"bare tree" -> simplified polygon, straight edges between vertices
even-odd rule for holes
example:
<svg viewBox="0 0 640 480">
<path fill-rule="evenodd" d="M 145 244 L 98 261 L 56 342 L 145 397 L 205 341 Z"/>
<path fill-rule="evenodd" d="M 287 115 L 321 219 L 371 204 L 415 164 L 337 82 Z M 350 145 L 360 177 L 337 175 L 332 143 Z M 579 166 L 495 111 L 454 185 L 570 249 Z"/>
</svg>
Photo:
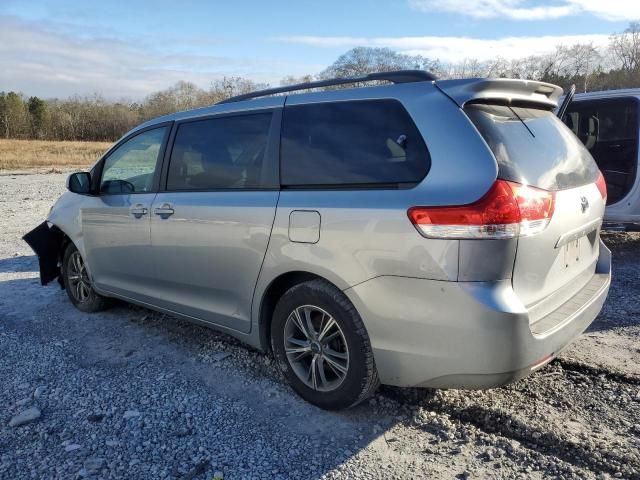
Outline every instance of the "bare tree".
<svg viewBox="0 0 640 480">
<path fill-rule="evenodd" d="M 486 73 L 488 69 L 488 62 L 482 62 L 476 59 L 465 59 L 460 62 L 443 65 L 439 76 L 446 78 L 455 79 L 487 76 Z"/>
<path fill-rule="evenodd" d="M 640 69 L 640 23 L 634 21 L 624 32 L 611 35 L 609 48 L 612 55 L 619 64 L 621 69 L 626 72 L 632 74 L 637 73 Z"/>
<path fill-rule="evenodd" d="M 417 55 L 407 55 L 385 48 L 357 47 L 340 56 L 335 62 L 319 74 L 319 78 L 344 78 L 364 75 L 377 72 L 407 69 L 422 69 L 436 72 L 440 70 L 440 66 L 439 62 Z"/>
<path fill-rule="evenodd" d="M 512 67 L 511 63 L 505 59 L 501 57 L 497 57 L 494 61 L 486 62 L 485 72 L 484 76 L 489 77 L 497 77 L 495 78 L 504 77 L 511 77 Z"/>
<path fill-rule="evenodd" d="M 577 44 L 570 47 L 566 50 L 567 62 L 564 69 L 567 76 L 575 78 L 583 78 L 582 89 L 585 93 L 588 89 L 588 84 L 590 76 L 597 68 L 601 62 L 601 55 L 591 42 L 586 44 Z"/>
<path fill-rule="evenodd" d="M 232 76 L 213 81 L 208 93 L 208 97 L 212 100 L 210 103 L 214 103 L 221 100 L 234 96 L 249 93 L 253 91 L 267 88 L 269 84 L 260 83 L 241 77 L 235 76 Z"/>
<path fill-rule="evenodd" d="M 285 77 L 280 80 L 280 85 L 285 86 L 297 84 L 302 83 L 307 83 L 311 82 L 315 80 L 314 76 L 308 74 L 303 76 L 297 77 L 290 75 Z"/>
</svg>

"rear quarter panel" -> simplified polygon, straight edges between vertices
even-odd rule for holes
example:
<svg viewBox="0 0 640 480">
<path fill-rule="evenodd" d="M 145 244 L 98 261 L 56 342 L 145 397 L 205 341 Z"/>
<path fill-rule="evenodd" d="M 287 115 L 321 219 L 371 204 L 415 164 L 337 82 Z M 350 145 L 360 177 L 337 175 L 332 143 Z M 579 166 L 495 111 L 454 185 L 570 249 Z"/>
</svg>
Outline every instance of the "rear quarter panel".
<svg viewBox="0 0 640 480">
<path fill-rule="evenodd" d="M 395 98 L 403 104 L 421 132 L 431 156 L 431 168 L 421 183 L 413 188 L 400 190 L 363 189 L 359 190 L 285 190 L 281 192 L 269 245 L 254 297 L 252 313 L 254 325 L 258 324 L 260 307 L 265 290 L 276 277 L 291 271 L 303 271 L 321 276 L 343 290 L 372 278 L 387 275 L 454 281 L 458 278 L 459 241 L 426 239 L 418 233 L 407 217 L 408 208 L 419 205 L 450 205 L 470 203 L 481 197 L 489 188 L 497 176 L 497 165 L 488 147 L 458 106 L 428 82 L 380 88 L 376 87 L 297 95 L 287 97 L 287 105 L 332 101 L 384 98 Z M 310 210 L 319 212 L 321 219 L 320 237 L 317 243 L 298 243 L 289 241 L 289 215 L 295 210 Z"/>
</svg>

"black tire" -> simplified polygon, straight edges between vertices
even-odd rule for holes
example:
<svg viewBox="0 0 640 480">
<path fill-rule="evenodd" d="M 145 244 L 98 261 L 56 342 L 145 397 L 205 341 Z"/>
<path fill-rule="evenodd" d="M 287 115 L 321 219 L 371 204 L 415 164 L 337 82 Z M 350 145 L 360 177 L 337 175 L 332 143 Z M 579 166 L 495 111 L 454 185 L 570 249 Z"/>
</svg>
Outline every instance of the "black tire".
<svg viewBox="0 0 640 480">
<path fill-rule="evenodd" d="M 63 256 L 62 271 L 63 283 L 68 296 L 73 305 L 81 311 L 88 313 L 92 313 L 104 310 L 110 306 L 110 300 L 97 294 L 91 285 L 91 282 L 84 269 L 81 276 L 82 289 L 82 293 L 78 291 L 77 266 L 71 263 L 78 259 L 84 267 L 84 261 L 76 247 L 71 242 L 67 247 Z"/>
<path fill-rule="evenodd" d="M 298 284 L 287 291 L 277 303 L 272 320 L 271 331 L 272 348 L 279 366 L 292 387 L 302 398 L 323 409 L 336 410 L 348 408 L 356 405 L 371 395 L 379 385 L 379 381 L 369 338 L 361 318 L 352 304 L 341 291 L 326 281 L 319 279 Z M 301 308 L 317 308 L 321 310 L 320 326 L 330 316 L 339 327 L 340 336 L 330 335 L 346 345 L 343 351 L 347 353 L 345 362 L 347 366 L 346 373 L 339 372 L 328 364 L 328 360 L 318 361 L 324 373 L 323 377 L 341 373 L 344 377 L 333 380 L 338 385 L 327 391 L 316 390 L 304 382 L 296 371 L 304 371 L 300 366 L 301 361 L 294 366 L 285 352 L 285 330 L 291 326 L 287 321 L 291 316 L 293 323 L 297 325 L 293 316 L 295 311 Z M 301 354 L 311 356 L 322 356 L 331 350 L 328 346 L 320 347 L 320 352 L 316 350 Z M 331 315 L 326 318 L 323 314 Z M 309 366 L 309 373 L 313 367 Z"/>
</svg>

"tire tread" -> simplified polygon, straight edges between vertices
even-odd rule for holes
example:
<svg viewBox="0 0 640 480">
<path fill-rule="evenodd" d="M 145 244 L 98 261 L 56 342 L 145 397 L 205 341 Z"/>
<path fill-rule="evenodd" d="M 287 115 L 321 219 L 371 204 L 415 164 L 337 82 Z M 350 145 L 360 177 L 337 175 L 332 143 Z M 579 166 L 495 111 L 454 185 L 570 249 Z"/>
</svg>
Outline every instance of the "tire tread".
<svg viewBox="0 0 640 480">
<path fill-rule="evenodd" d="M 366 372 L 362 379 L 359 389 L 359 394 L 353 402 L 346 406 L 346 408 L 352 408 L 366 399 L 373 394 L 380 384 L 370 340 L 364 324 L 356 309 L 343 292 L 333 285 L 322 279 L 314 279 L 294 286 L 285 293 L 281 299 L 295 295 L 301 290 L 308 289 L 329 297 L 338 307 L 346 312 L 355 332 L 362 344 L 363 348 L 361 353 L 363 353 Z M 272 334 L 272 349 L 275 351 L 273 343 L 274 339 Z"/>
<path fill-rule="evenodd" d="M 79 310 L 86 313 L 94 313 L 105 310 L 111 305 L 111 300 L 100 295 L 91 288 L 94 297 L 91 302 L 83 303 L 78 303 L 70 292 L 65 270 L 68 260 L 72 253 L 77 250 L 76 246 L 72 243 L 69 243 L 66 248 L 63 257 L 62 268 L 61 272 L 65 289 L 70 300 L 75 307 Z"/>
</svg>

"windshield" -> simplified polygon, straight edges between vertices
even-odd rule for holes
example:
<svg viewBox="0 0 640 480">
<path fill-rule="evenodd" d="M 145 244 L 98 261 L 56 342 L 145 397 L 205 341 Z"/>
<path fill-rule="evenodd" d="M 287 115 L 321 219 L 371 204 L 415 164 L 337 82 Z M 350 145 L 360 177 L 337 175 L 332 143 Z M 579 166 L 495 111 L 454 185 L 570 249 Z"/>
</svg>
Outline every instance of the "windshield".
<svg viewBox="0 0 640 480">
<path fill-rule="evenodd" d="M 474 124 L 493 152 L 499 165 L 499 178 L 530 185 L 547 190 L 559 190 L 572 188 L 595 182 L 598 175 L 598 169 L 592 157 L 575 135 L 550 111 L 530 108 L 495 105 L 472 104 L 465 107 L 464 111 Z"/>
</svg>

